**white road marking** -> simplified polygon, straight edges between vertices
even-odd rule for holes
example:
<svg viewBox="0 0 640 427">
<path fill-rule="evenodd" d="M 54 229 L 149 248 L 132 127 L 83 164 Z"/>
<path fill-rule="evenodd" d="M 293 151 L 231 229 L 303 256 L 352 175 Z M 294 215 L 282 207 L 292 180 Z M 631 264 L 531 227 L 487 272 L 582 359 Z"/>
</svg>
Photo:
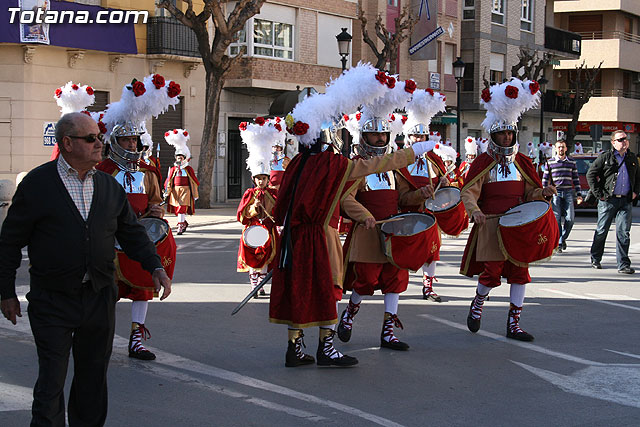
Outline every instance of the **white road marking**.
<svg viewBox="0 0 640 427">
<path fill-rule="evenodd" d="M 613 306 L 623 308 L 640 311 L 640 307 L 633 306 L 604 300 L 598 298 L 564 292 L 562 291 L 550 289 L 546 289 L 546 291 L 557 294 L 569 297 L 576 299 L 580 299 L 587 300 L 599 303 Z"/>
<path fill-rule="evenodd" d="M 609 349 L 605 349 L 605 351 L 608 351 L 617 354 L 633 358 L 640 359 L 640 355 L 624 352 L 617 351 Z"/>
<path fill-rule="evenodd" d="M 31 408 L 33 397 L 33 392 L 31 388 L 29 388 L 17 385 L 0 382 L 0 412 L 11 411 L 17 411 L 30 410 Z"/>
</svg>

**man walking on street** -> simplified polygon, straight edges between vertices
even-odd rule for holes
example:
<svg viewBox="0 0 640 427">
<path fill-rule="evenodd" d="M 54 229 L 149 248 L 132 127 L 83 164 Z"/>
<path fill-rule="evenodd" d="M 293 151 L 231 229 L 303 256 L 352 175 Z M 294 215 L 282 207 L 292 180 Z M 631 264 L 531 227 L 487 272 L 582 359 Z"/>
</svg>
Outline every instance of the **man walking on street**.
<svg viewBox="0 0 640 427">
<path fill-rule="evenodd" d="M 552 197 L 552 205 L 553 211 L 558 223 L 560 237 L 559 242 L 558 252 L 561 252 L 567 248 L 567 240 L 574 224 L 575 213 L 573 201 L 575 192 L 581 191 L 579 177 L 575 161 L 567 156 L 567 146 L 564 140 L 560 139 L 555 143 L 556 156 L 548 161 L 549 168 L 544 173 L 542 180 L 542 186 L 554 185 L 558 193 Z M 582 202 L 582 197 L 578 195 L 577 200 L 578 205 Z"/>
<path fill-rule="evenodd" d="M 590 251 L 592 268 L 601 269 L 601 261 L 609 228 L 615 217 L 616 223 L 616 255 L 618 272 L 624 274 L 632 274 L 636 271 L 631 267 L 631 262 L 628 256 L 628 252 L 630 244 L 630 232 L 632 221 L 632 200 L 638 197 L 640 190 L 640 171 L 636 155 L 628 150 L 629 142 L 627 135 L 624 131 L 618 130 L 613 132 L 611 137 L 612 145 L 611 149 L 600 154 L 592 164 L 586 175 L 588 183 L 593 194 L 599 199 L 597 228 L 594 234 L 593 242 Z"/>
</svg>

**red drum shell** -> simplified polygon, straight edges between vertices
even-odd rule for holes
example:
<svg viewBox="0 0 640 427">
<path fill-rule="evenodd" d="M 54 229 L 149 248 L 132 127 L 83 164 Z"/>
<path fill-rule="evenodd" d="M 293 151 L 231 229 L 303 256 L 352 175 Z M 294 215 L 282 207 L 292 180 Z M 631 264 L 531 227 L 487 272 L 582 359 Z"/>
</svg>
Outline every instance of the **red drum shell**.
<svg viewBox="0 0 640 427">
<path fill-rule="evenodd" d="M 405 217 L 403 221 L 385 223 L 380 226 L 380 232 L 383 252 L 391 264 L 402 269 L 416 271 L 426 263 L 432 261 L 438 252 L 440 245 L 440 237 L 434 216 L 427 213 L 407 213 L 394 216 L 390 218 Z"/>
<path fill-rule="evenodd" d="M 149 235 L 151 229 L 156 230 L 156 233 L 152 233 L 149 237 L 154 242 L 158 255 L 169 278 L 173 279 L 173 275 L 175 266 L 177 247 L 171 230 L 166 220 L 158 218 L 143 218 L 138 221 L 144 224 Z M 140 263 L 129 258 L 123 251 L 116 249 L 116 256 L 115 260 L 116 276 L 118 280 L 134 288 L 154 288 L 151 274 L 142 268 Z M 157 235 L 157 230 L 164 229 L 162 233 Z M 149 227 L 150 224 L 154 224 L 160 227 Z"/>
<path fill-rule="evenodd" d="M 439 227 L 446 235 L 457 236 L 467 229 L 469 224 L 469 219 L 465 209 L 464 205 L 461 201 L 459 188 L 454 187 L 440 188 L 436 193 L 434 203 L 430 204 L 428 199 L 426 203 L 427 208 L 435 217 Z M 440 199 L 445 199 L 446 203 L 439 202 Z"/>
<path fill-rule="evenodd" d="M 558 246 L 559 232 L 556 219 L 549 203 L 545 201 L 530 201 L 518 205 L 510 209 L 505 213 L 520 211 L 520 213 L 500 217 L 498 225 L 498 238 L 500 248 L 504 256 L 516 265 L 525 267 L 529 264 L 545 260 L 551 257 Z"/>
<path fill-rule="evenodd" d="M 255 269 L 259 269 L 272 261 L 275 255 L 275 244 L 276 238 L 275 229 L 270 230 L 262 224 L 255 223 L 245 228 L 241 237 L 240 248 L 240 255 L 243 261 L 247 266 Z M 262 246 L 254 247 L 247 244 L 245 240 L 245 232 L 253 226 L 258 226 L 269 230 L 269 239 Z"/>
</svg>

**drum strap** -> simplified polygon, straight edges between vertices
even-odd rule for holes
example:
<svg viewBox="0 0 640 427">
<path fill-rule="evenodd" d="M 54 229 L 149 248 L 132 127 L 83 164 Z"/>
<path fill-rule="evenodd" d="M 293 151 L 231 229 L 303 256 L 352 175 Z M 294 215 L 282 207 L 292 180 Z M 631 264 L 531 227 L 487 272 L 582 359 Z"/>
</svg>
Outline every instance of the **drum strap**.
<svg viewBox="0 0 640 427">
<path fill-rule="evenodd" d="M 282 244 L 278 268 L 282 270 L 285 269 L 290 269 L 292 260 L 292 252 L 293 250 L 291 240 L 291 217 L 297 189 L 301 174 L 310 155 L 310 152 L 303 152 L 301 161 L 295 177 L 293 188 L 283 227 L 282 236 Z"/>
</svg>

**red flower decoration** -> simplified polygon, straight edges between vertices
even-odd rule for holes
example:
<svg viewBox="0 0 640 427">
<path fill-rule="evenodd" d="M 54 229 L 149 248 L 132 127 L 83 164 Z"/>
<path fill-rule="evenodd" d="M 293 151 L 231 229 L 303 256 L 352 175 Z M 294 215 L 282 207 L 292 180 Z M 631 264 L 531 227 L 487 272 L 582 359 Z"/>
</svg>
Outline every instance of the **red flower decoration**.
<svg viewBox="0 0 640 427">
<path fill-rule="evenodd" d="M 390 120 L 391 121 L 395 121 L 395 116 L 392 114 L 391 113 Z"/>
<path fill-rule="evenodd" d="M 87 86 L 86 91 L 88 95 L 93 95 L 94 93 L 94 91 L 92 87 L 91 86 Z"/>
<path fill-rule="evenodd" d="M 160 89 L 161 87 L 165 86 L 165 81 L 164 77 L 158 74 L 154 74 L 153 79 L 152 77 L 152 82 L 156 88 L 156 89 Z"/>
<path fill-rule="evenodd" d="M 491 98 L 490 89 L 488 88 L 486 88 L 482 90 L 481 95 L 482 100 L 486 103 L 490 102 Z"/>
<path fill-rule="evenodd" d="M 297 122 L 296 122 L 292 130 L 295 135 L 302 135 L 306 134 L 309 128 L 309 125 L 303 122 L 299 121 Z"/>
<path fill-rule="evenodd" d="M 105 124 L 102 122 L 100 121 L 97 123 L 101 134 L 105 134 L 107 133 L 107 129 Z"/>
<path fill-rule="evenodd" d="M 132 85 L 132 89 L 135 96 L 138 97 L 142 95 L 146 92 L 146 89 L 142 81 L 135 81 Z"/>
<path fill-rule="evenodd" d="M 396 83 L 396 79 L 394 77 L 390 76 L 387 77 L 387 81 L 386 83 L 389 89 L 393 89 L 394 88 Z"/>
<path fill-rule="evenodd" d="M 356 120 L 358 120 L 358 122 L 361 118 L 361 113 L 359 112 L 357 113 L 356 114 Z"/>
<path fill-rule="evenodd" d="M 436 144 L 434 148 L 439 149 L 439 147 L 440 149 L 439 144 Z"/>
<path fill-rule="evenodd" d="M 415 81 L 408 79 L 410 80 L 405 80 L 405 91 L 412 94 L 417 88 L 417 83 L 416 85 Z"/>
<path fill-rule="evenodd" d="M 405 124 L 408 119 L 408 117 L 406 116 L 402 116 L 401 120 L 403 125 Z"/>
<path fill-rule="evenodd" d="M 247 122 L 241 122 L 239 125 L 239 130 L 244 131 L 248 130 L 247 129 L 247 124 L 248 126 Z"/>
<path fill-rule="evenodd" d="M 104 116 L 104 113 L 100 113 L 99 118 L 99 120 L 102 120 Z"/>
<path fill-rule="evenodd" d="M 280 133 L 282 130 L 282 128 L 280 124 L 278 123 L 277 122 L 274 126 Z"/>
<path fill-rule="evenodd" d="M 168 89 L 168 95 L 171 99 L 177 96 L 181 93 L 181 89 L 179 84 L 178 84 L 173 81 L 172 80 L 169 84 Z"/>
<path fill-rule="evenodd" d="M 177 134 L 178 132 L 177 128 L 176 130 L 175 128 L 173 131 L 174 134 Z"/>
<path fill-rule="evenodd" d="M 87 110 L 82 110 L 81 113 L 82 113 L 90 117 L 91 117 L 90 111 L 89 113 Z"/>
<path fill-rule="evenodd" d="M 77 90 L 79 89 L 79 86 L 77 84 L 73 84 L 72 87 L 72 89 Z"/>
<path fill-rule="evenodd" d="M 540 86 L 538 82 L 536 81 L 532 81 L 534 82 L 530 83 L 529 88 L 532 95 L 536 94 L 540 89 Z"/>
<path fill-rule="evenodd" d="M 424 90 L 432 96 L 434 96 L 434 92 L 431 88 L 428 88 Z"/>
<path fill-rule="evenodd" d="M 255 123 L 261 126 L 263 126 L 265 123 L 265 119 L 262 117 L 258 117 L 255 119 Z"/>
<path fill-rule="evenodd" d="M 378 71 L 375 77 L 381 84 L 386 84 L 387 80 L 387 76 L 385 72 L 383 71 Z"/>
<path fill-rule="evenodd" d="M 518 93 L 519 91 L 517 87 L 510 85 L 508 85 L 505 89 L 505 94 L 508 98 L 515 99 L 518 97 Z"/>
<path fill-rule="evenodd" d="M 170 132 L 166 131 L 168 132 L 165 132 L 164 136 L 165 134 L 165 137 L 168 137 L 170 134 Z"/>
<path fill-rule="evenodd" d="M 184 131 L 183 134 L 186 138 L 188 136 L 188 132 L 186 131 Z"/>
<path fill-rule="evenodd" d="M 280 123 L 282 119 L 280 117 L 276 117 L 275 119 L 276 123 Z"/>
<path fill-rule="evenodd" d="M 55 91 L 55 96 L 59 98 L 60 97 L 62 93 L 62 89 L 61 88 L 57 88 Z"/>
<path fill-rule="evenodd" d="M 344 114 L 343 117 L 344 120 L 347 121 L 349 120 L 349 116 L 346 114 Z"/>
</svg>

